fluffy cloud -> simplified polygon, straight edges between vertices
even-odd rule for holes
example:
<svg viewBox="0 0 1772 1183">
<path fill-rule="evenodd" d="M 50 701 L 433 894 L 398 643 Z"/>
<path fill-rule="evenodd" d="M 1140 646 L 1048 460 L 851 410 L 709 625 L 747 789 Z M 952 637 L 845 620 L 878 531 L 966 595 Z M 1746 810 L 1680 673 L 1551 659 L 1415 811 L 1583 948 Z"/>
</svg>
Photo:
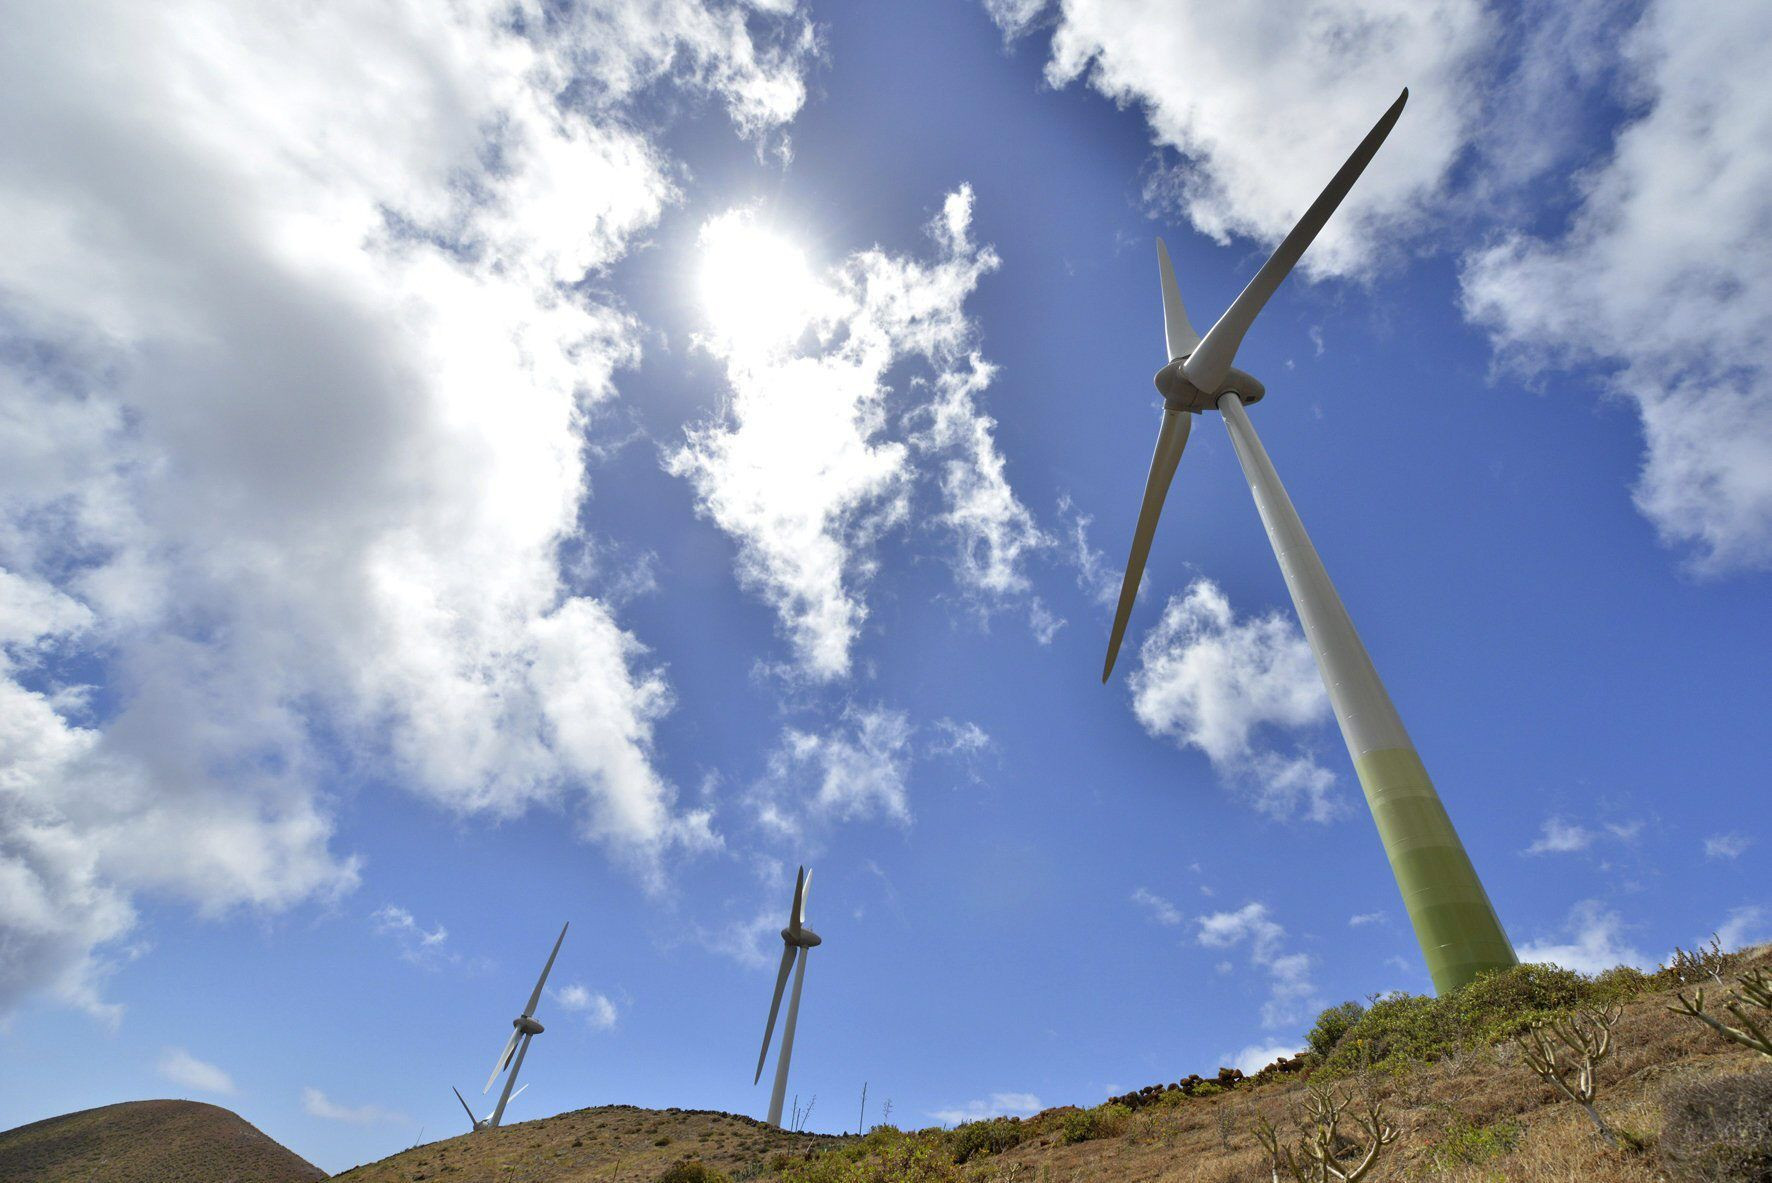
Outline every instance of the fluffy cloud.
<svg viewBox="0 0 1772 1183">
<path fill-rule="evenodd" d="M 1725 921 L 1716 931 L 1716 936 L 1724 950 L 1737 950 L 1762 943 L 1772 937 L 1772 926 L 1767 925 L 1767 909 L 1757 905 L 1746 905 L 1732 910 Z"/>
<path fill-rule="evenodd" d="M 995 371 L 970 345 L 975 333 L 963 305 L 982 277 L 999 266 L 994 251 L 971 241 L 972 191 L 965 186 L 947 197 L 929 228 L 937 253 L 930 263 L 873 249 L 854 254 L 823 274 L 815 273 L 796 246 L 758 221 L 754 210 L 737 210 L 710 221 L 702 233 L 704 301 L 710 329 L 701 341 L 724 365 L 732 391 L 731 404 L 713 420 L 692 428 L 668 467 L 694 485 L 699 510 L 737 541 L 739 579 L 775 609 L 802 675 L 819 682 L 845 677 L 867 613 L 864 590 L 876 566 L 875 541 L 907 520 L 919 472 L 932 471 L 944 506 L 935 523 L 953 538 L 956 582 L 986 609 L 1009 598 L 1025 601 L 1036 628 L 1049 635 L 1054 623 L 1028 588 L 1024 560 L 1048 541 L 1009 486 L 990 420 L 977 402 Z M 931 372 L 931 381 L 910 386 L 901 396 L 928 395 L 895 424 L 885 375 L 904 361 L 918 361 Z"/>
<path fill-rule="evenodd" d="M 1270 980 L 1269 997 L 1262 1009 L 1262 1022 L 1269 1027 L 1298 1022 L 1307 1017 L 1316 988 L 1311 976 L 1314 960 L 1309 954 L 1286 951 L 1284 947 L 1285 929 L 1273 919 L 1267 905 L 1253 901 L 1241 909 L 1211 914 L 1197 918 L 1197 942 L 1204 947 L 1221 949 L 1247 945 L 1251 964 L 1266 972 Z"/>
<path fill-rule="evenodd" d="M 1224 1062 L 1248 1075 L 1252 1075 L 1277 1060 L 1290 1057 L 1304 1050 L 1304 1046 L 1294 1042 L 1276 1041 L 1245 1046 L 1241 1050 L 1231 1053 L 1225 1053 Z"/>
<path fill-rule="evenodd" d="M 754 798 L 760 820 L 766 828 L 789 834 L 800 834 L 807 821 L 838 822 L 881 817 L 904 824 L 911 820 L 906 781 L 913 730 L 905 713 L 883 707 L 861 708 L 847 707 L 836 725 L 819 732 L 789 727 L 769 763 L 768 775 Z"/>
<path fill-rule="evenodd" d="M 1039 1097 L 1030 1093 L 1001 1092 L 991 1094 L 989 1098 L 969 1101 L 962 1105 L 930 1112 L 929 1116 L 944 1124 L 955 1125 L 1001 1115 L 1027 1116 L 1040 1112 L 1042 1107 Z"/>
<path fill-rule="evenodd" d="M 592 991 L 581 984 L 572 983 L 554 992 L 554 998 L 564 1010 L 582 1014 L 587 1025 L 593 1029 L 603 1031 L 613 1029 L 617 1023 L 618 1011 L 613 1002 L 604 994 Z"/>
<path fill-rule="evenodd" d="M 1520 962 L 1547 962 L 1588 974 L 1598 973 L 1619 965 L 1628 965 L 1645 969 L 1652 967 L 1650 960 L 1626 942 L 1622 917 L 1615 911 L 1608 911 L 1598 900 L 1587 900 L 1576 905 L 1569 914 L 1561 939 L 1547 938 L 1528 943 L 1517 951 Z"/>
<path fill-rule="evenodd" d="M 1180 925 L 1183 915 L 1170 901 L 1141 886 L 1134 891 L 1130 897 L 1133 902 L 1146 909 L 1157 923 L 1167 926 Z"/>
<path fill-rule="evenodd" d="M 407 909 L 389 903 L 371 914 L 370 919 L 376 932 L 393 940 L 402 958 L 415 964 L 430 967 L 445 959 L 454 960 L 445 948 L 448 937 L 447 929 L 441 923 L 427 931 Z"/>
<path fill-rule="evenodd" d="M 1694 0 L 1654 0 L 1625 44 L 1623 62 L 1642 114 L 1618 132 L 1609 158 L 1581 178 L 1579 206 L 1567 230 L 1552 239 L 1510 234 L 1469 259 L 1463 277 L 1467 314 L 1488 328 L 1507 360 L 1529 372 L 1588 362 L 1610 370 L 1609 388 L 1638 410 L 1646 452 L 1634 491 L 1636 503 L 1670 545 L 1685 547 L 1694 570 L 1707 574 L 1772 566 L 1772 371 L 1766 357 L 1772 338 L 1772 238 L 1766 234 L 1762 195 L 1772 184 L 1772 160 L 1762 149 L 1772 131 L 1772 95 L 1758 81 L 1772 65 L 1772 13 L 1753 5 L 1714 10 Z"/>
<path fill-rule="evenodd" d="M 580 832 L 652 877 L 665 848 L 712 843 L 706 814 L 681 810 L 651 761 L 652 728 L 672 701 L 668 685 L 607 607 L 564 585 L 555 550 L 579 529 L 584 415 L 613 394 L 612 374 L 637 357 L 638 326 L 573 284 L 615 261 L 674 196 L 669 162 L 637 131 L 623 104 L 662 81 L 723 103 L 742 132 L 763 137 L 797 109 L 812 34 L 791 4 L 595 3 L 556 13 L 537 3 L 240 5 L 200 0 L 154 7 L 90 0 L 19 12 L 0 48 L 0 216 L 16 241 L 0 260 L 0 541 L 0 938 L 14 954 L 0 978 L 0 1012 L 39 989 L 101 1013 L 102 948 L 130 929 L 139 890 L 188 901 L 206 915 L 241 906 L 273 910 L 351 890 L 358 864 L 332 847 L 332 807 L 320 788 L 343 763 L 364 763 L 450 809 L 510 816 L 537 803 L 575 806 Z"/>
<path fill-rule="evenodd" d="M 1332 775 L 1305 753 L 1284 754 L 1260 745 L 1257 737 L 1263 728 L 1298 730 L 1317 725 L 1329 716 L 1328 700 L 1308 645 L 1290 618 L 1277 612 L 1239 621 L 1222 591 L 1211 580 L 1195 580 L 1183 595 L 1171 597 L 1160 620 L 1139 648 L 1139 665 L 1130 676 L 1134 712 L 1147 732 L 1202 751 L 1222 775 L 1247 789 L 1258 808 L 1281 818 L 1301 814 L 1325 822 L 1337 814 Z"/>
<path fill-rule="evenodd" d="M 358 1125 L 397 1124 L 410 1124 L 411 1118 L 375 1105 L 366 1105 L 352 1108 L 335 1102 L 319 1089 L 309 1086 L 302 1089 L 302 1108 L 307 1114 L 327 1120 Z"/>
<path fill-rule="evenodd" d="M 1737 832 L 1729 832 L 1705 837 L 1703 845 L 1706 859 L 1732 860 L 1738 858 L 1752 843 L 1752 839 Z"/>
<path fill-rule="evenodd" d="M 235 1086 L 229 1074 L 215 1065 L 199 1060 L 183 1048 L 169 1047 L 164 1052 L 157 1065 L 157 1070 L 162 1077 L 173 1083 L 197 1092 L 225 1095 L 235 1093 Z"/>
<path fill-rule="evenodd" d="M 1304 258 L 1303 269 L 1319 274 L 1358 273 L 1369 267 L 1379 241 L 1414 222 L 1423 206 L 1439 194 L 1474 122 L 1470 63 L 1491 37 L 1490 21 L 1478 0 L 1331 0 L 1302 11 L 1265 5 L 1163 0 L 1058 0 L 1046 77 L 1056 87 L 1082 79 L 1115 102 L 1142 108 L 1156 143 L 1180 153 L 1181 163 L 1152 180 L 1152 195 L 1176 204 L 1196 227 L 1222 242 L 1237 234 L 1272 244 L 1282 237 L 1404 85 L 1414 85 L 1409 111 L 1350 201 Z M 1025 29 L 1049 6 L 1026 0 L 986 0 L 990 12 L 1011 36 Z"/>
<path fill-rule="evenodd" d="M 1551 817 L 1542 824 L 1540 836 L 1525 850 L 1527 854 L 1567 853 L 1585 850 L 1591 846 L 1595 838 L 1594 832 L 1584 827 L 1566 822 L 1562 818 Z"/>
</svg>

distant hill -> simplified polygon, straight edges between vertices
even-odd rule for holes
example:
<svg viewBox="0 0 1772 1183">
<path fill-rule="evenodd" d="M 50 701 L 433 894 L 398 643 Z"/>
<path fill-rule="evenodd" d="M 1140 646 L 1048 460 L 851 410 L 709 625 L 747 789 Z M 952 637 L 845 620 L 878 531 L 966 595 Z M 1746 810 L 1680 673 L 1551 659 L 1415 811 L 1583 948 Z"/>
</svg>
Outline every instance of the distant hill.
<svg viewBox="0 0 1772 1183">
<path fill-rule="evenodd" d="M 785 1132 L 746 1116 L 699 1110 L 652 1110 L 619 1105 L 590 1108 L 426 1144 L 333 1177 L 351 1183 L 405 1183 L 416 1180 L 437 1180 L 441 1183 L 477 1183 L 481 1180 L 524 1183 L 652 1183 L 673 1163 L 691 1157 L 725 1174 L 745 1176 L 759 1170 L 778 1153 L 799 1158 L 844 1140 L 835 1136 Z"/>
<path fill-rule="evenodd" d="M 0 1133 L 0 1180 L 12 1183 L 310 1183 L 328 1178 L 325 1172 L 283 1147 L 233 1112 L 210 1104 L 178 1100 L 150 1100 L 115 1104 L 50 1118 Z"/>
</svg>

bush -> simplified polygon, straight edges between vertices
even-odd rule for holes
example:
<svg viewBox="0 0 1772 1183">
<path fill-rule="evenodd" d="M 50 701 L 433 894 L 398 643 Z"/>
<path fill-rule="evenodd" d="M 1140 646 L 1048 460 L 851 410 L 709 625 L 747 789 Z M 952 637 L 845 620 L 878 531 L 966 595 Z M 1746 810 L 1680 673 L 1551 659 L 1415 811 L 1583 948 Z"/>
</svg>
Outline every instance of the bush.
<svg viewBox="0 0 1772 1183">
<path fill-rule="evenodd" d="M 671 1165 L 658 1178 L 658 1183 L 731 1183 L 728 1176 L 695 1159 L 685 1159 Z"/>
<path fill-rule="evenodd" d="M 1620 965 L 1599 974 L 1593 979 L 1590 989 L 1595 1003 L 1603 1005 L 1628 1001 L 1655 987 L 1655 979 L 1650 975 L 1629 966 Z"/>
<path fill-rule="evenodd" d="M 1131 1116 L 1131 1110 L 1124 1105 L 1108 1104 L 1091 1109 L 1074 1111 L 1065 1115 L 1060 1130 L 1060 1140 L 1068 1145 L 1115 1135 L 1123 1130 Z"/>
<path fill-rule="evenodd" d="M 1524 1034 L 1535 1020 L 1544 1019 L 1593 1001 L 1593 985 L 1580 973 L 1552 965 L 1527 963 L 1479 974 L 1471 983 L 1441 999 L 1465 1039 L 1496 1044 Z"/>
<path fill-rule="evenodd" d="M 1348 1001 L 1322 1011 L 1307 1037 L 1310 1050 L 1320 1057 L 1327 1057 L 1347 1032 L 1365 1014 L 1366 1008 L 1358 1002 Z"/>
<path fill-rule="evenodd" d="M 1384 1071 L 1396 1071 L 1407 1064 L 1438 1059 L 1457 1048 L 1461 1036 L 1442 1000 L 1399 992 L 1379 999 L 1346 1032 L 1317 1073 L 1325 1080 L 1333 1080 L 1353 1073 L 1368 1065 Z"/>
<path fill-rule="evenodd" d="M 1521 1130 L 1517 1123 L 1505 1122 L 1490 1126 L 1478 1126 L 1459 1116 L 1454 1118 L 1446 1133 L 1432 1148 L 1428 1159 L 1436 1170 L 1448 1170 L 1459 1166 L 1476 1165 L 1510 1151 L 1520 1142 Z"/>
<path fill-rule="evenodd" d="M 1749 1074 L 1711 1079 L 1670 1089 L 1664 1099 L 1664 1125 L 1659 1147 L 1663 1162 L 1671 1178 L 1692 1183 L 1761 1183 L 1772 1178 L 1772 1070 L 1761 1070 Z"/>
<path fill-rule="evenodd" d="M 996 1154 L 1018 1145 L 1025 1137 L 1020 1123 L 1006 1118 L 996 1118 L 962 1124 L 948 1134 L 948 1141 L 955 1163 L 965 1163 L 973 1158 Z"/>
</svg>

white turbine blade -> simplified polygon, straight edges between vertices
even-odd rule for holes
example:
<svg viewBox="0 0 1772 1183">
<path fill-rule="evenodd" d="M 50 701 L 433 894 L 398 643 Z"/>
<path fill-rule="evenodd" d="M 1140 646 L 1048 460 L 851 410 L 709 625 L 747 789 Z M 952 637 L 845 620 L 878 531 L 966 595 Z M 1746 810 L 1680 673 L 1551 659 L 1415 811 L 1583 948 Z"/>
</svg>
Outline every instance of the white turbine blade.
<svg viewBox="0 0 1772 1183">
<path fill-rule="evenodd" d="M 511 1101 L 513 1101 L 524 1091 L 530 1086 L 527 1082 L 523 1085 L 518 1087 L 511 1095 L 507 1104 Z"/>
<path fill-rule="evenodd" d="M 1162 298 L 1165 323 L 1165 335 L 1169 361 L 1177 360 L 1193 352 L 1200 342 L 1199 336 L 1191 324 L 1180 296 L 1169 255 L 1160 236 L 1157 240 Z"/>
<path fill-rule="evenodd" d="M 813 873 L 812 869 L 806 869 L 805 876 L 800 892 L 796 912 L 796 929 L 805 923 L 806 902 L 809 897 L 810 889 Z"/>
<path fill-rule="evenodd" d="M 1102 676 L 1104 685 L 1111 675 L 1141 580 L 1164 501 L 1190 432 L 1193 415 L 1188 412 L 1165 408 L 1163 421 L 1154 453 L 1117 606 Z"/>
<path fill-rule="evenodd" d="M 756 1072 L 753 1083 L 760 1081 L 761 1070 L 766 1059 L 795 950 L 794 945 L 784 945 L 784 951 L 779 970 Z"/>
<path fill-rule="evenodd" d="M 487 1093 L 499 1074 L 508 1066 L 511 1056 L 521 1034 L 518 1029 L 513 1028 L 512 1035 L 499 1056 L 494 1069 L 483 1089 L 483 1094 Z"/>
<path fill-rule="evenodd" d="M 1217 393 L 1252 322 L 1348 193 L 1389 133 L 1401 113 L 1408 96 L 1406 88 L 1369 133 L 1225 313 L 1219 318 L 1184 364 L 1183 371 L 1191 384 L 1210 395 Z"/>
<path fill-rule="evenodd" d="M 801 926 L 802 920 L 802 902 L 808 876 L 806 869 L 802 865 L 798 873 L 791 911 L 789 927 L 790 931 L 797 932 Z"/>
<path fill-rule="evenodd" d="M 544 985 L 565 936 L 569 923 L 568 921 L 563 927 L 549 956 L 539 979 L 523 1013 L 524 1018 L 533 1017 L 538 1005 Z"/>
<path fill-rule="evenodd" d="M 475 1116 L 465 1100 L 461 1095 L 457 1089 L 452 1086 L 452 1090 L 455 1094 L 470 1119 L 471 1126 L 476 1125 L 478 1120 Z"/>
</svg>

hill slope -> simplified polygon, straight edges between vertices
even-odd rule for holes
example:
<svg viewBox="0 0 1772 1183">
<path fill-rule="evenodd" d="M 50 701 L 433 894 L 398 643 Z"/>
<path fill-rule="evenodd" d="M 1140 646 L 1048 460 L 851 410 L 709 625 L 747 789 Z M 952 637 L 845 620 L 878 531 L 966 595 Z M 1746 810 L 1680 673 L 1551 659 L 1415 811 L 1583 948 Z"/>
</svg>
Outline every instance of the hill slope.
<svg viewBox="0 0 1772 1183">
<path fill-rule="evenodd" d="M 843 1139 L 830 1136 L 785 1132 L 745 1116 L 698 1110 L 651 1110 L 619 1105 L 589 1108 L 427 1144 L 333 1177 L 353 1183 L 404 1183 L 429 1179 L 460 1183 L 494 1180 L 508 1183 L 652 1183 L 671 1163 L 693 1157 L 726 1174 L 743 1173 L 782 1151 L 799 1157 Z"/>
<path fill-rule="evenodd" d="M 670 1164 L 691 1157 L 739 1183 L 1030 1183 L 1267 1183 L 1270 1164 L 1251 1132 L 1257 1111 L 1287 1130 L 1305 1088 L 1299 1072 L 1274 1069 L 1225 1090 L 1205 1081 L 1129 1099 L 1133 1107 L 1111 1104 L 918 1133 L 879 1130 L 864 1137 L 786 1134 L 744 1117 L 704 1112 L 603 1106 L 419 1147 L 336 1177 L 354 1183 L 656 1183 Z M 1637 1145 L 1613 1150 L 1599 1141 L 1584 1114 L 1526 1071 L 1511 1041 L 1465 1046 L 1430 1058 L 1390 1063 L 1341 1081 L 1339 1089 L 1364 1088 L 1380 1096 L 1400 1137 L 1367 1179 L 1476 1183 L 1505 1179 L 1517 1183 L 1660 1183 L 1667 1178 L 1655 1145 L 1663 1129 L 1662 1097 L 1670 1086 L 1698 1080 L 1772 1075 L 1763 1059 L 1666 1010 L 1674 990 L 1645 978 L 1624 1003 L 1614 1054 L 1599 1067 L 1598 1110 Z M 1772 955 L 1763 949 L 1752 960 L 1769 965 Z M 1772 1097 L 1772 1080 L 1758 1094 Z"/>
<path fill-rule="evenodd" d="M 150 1100 L 116 1104 L 54 1117 L 0 1133 L 0 1178 L 10 1183 L 212 1183 L 315 1183 L 327 1174 L 279 1144 L 233 1112 L 213 1105 L 181 1100 Z"/>
</svg>

